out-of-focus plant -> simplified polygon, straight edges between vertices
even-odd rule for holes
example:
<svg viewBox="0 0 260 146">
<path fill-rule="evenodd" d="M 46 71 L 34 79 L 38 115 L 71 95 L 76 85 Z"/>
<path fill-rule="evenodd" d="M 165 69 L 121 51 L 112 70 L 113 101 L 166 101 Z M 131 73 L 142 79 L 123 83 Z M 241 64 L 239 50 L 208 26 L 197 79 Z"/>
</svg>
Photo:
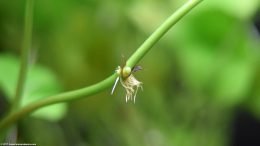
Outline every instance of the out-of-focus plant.
<svg viewBox="0 0 260 146">
<path fill-rule="evenodd" d="M 10 113 L 0 122 L 0 128 L 1 134 L 4 134 L 6 129 L 13 124 L 18 120 L 31 113 L 38 109 L 44 108 L 49 105 L 70 101 L 95 94 L 96 94 L 107 88 L 112 86 L 117 77 L 122 78 L 123 82 L 132 76 L 133 68 L 145 55 L 152 48 L 154 44 L 158 42 L 161 37 L 177 22 L 185 15 L 194 7 L 203 0 L 190 0 L 186 3 L 168 18 L 162 25 L 158 27 L 154 33 L 150 35 L 147 39 L 126 62 L 124 66 L 114 74 L 102 81 L 93 85 L 84 88 L 71 91 L 52 96 L 47 97 L 40 100 L 31 101 L 23 107 L 22 103 L 29 99 L 28 97 L 22 98 L 23 96 L 26 80 L 28 74 L 31 78 L 35 74 L 35 78 L 39 78 L 40 74 L 36 72 L 41 68 L 36 68 L 30 73 L 28 69 L 31 44 L 32 33 L 33 3 L 34 0 L 27 0 L 26 3 L 25 26 L 24 27 L 24 40 L 22 48 L 22 56 L 21 65 L 15 97 L 12 101 L 12 109 Z M 43 68 L 40 72 L 45 72 Z M 5 82 L 7 86 L 8 89 L 8 82 Z M 47 73 L 42 76 L 48 75 L 48 71 Z M 49 75 L 51 79 L 53 75 Z M 130 86 L 125 86 L 123 87 L 127 88 Z M 18 66 L 13 66 L 14 68 Z M 59 109 L 64 109 L 60 107 Z M 30 77 L 28 81 L 30 81 Z M 127 83 L 131 83 L 130 81 Z M 3 61 L 8 62 L 9 61 Z"/>
</svg>

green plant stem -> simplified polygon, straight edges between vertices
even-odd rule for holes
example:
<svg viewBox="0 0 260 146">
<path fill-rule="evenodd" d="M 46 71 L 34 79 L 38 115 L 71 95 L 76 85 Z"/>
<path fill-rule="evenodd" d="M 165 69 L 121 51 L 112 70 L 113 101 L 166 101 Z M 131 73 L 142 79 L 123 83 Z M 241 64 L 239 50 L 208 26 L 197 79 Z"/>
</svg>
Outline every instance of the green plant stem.
<svg viewBox="0 0 260 146">
<path fill-rule="evenodd" d="M 12 106 L 12 111 L 14 111 L 20 108 L 25 84 L 27 76 L 29 60 L 30 50 L 31 46 L 33 21 L 33 4 L 34 0 L 26 0 L 25 18 L 24 27 L 24 33 L 22 47 L 21 54 L 22 52 L 21 59 L 21 64 L 19 74 L 18 81 L 16 89 L 15 95 Z"/>
<path fill-rule="evenodd" d="M 175 24 L 184 16 L 190 11 L 203 0 L 190 0 L 186 3 L 169 17 L 166 21 L 154 31 L 149 37 L 136 51 L 128 60 L 127 59 L 126 66 L 133 68 L 135 64 L 139 62 L 152 47 L 164 36 L 166 32 L 168 32 L 171 27 Z"/>
<path fill-rule="evenodd" d="M 107 88 L 111 87 L 117 77 L 117 76 L 116 72 L 114 74 L 102 81 L 91 86 L 76 90 L 59 94 L 54 96 L 48 97 L 34 103 L 28 105 L 22 108 L 18 111 L 10 114 L 4 119 L 0 122 L 0 131 L 2 131 L 18 120 L 27 115 L 40 108 L 45 106 L 62 102 L 65 102 L 78 99 L 92 95 L 98 93 Z M 200 2 L 203 0 L 190 0 L 180 8 L 168 19 L 142 44 L 132 56 L 128 59 L 127 64 L 129 67 L 133 67 L 151 48 L 170 28 L 194 7 Z"/>
<path fill-rule="evenodd" d="M 66 102 L 77 99 L 83 98 L 98 93 L 111 86 L 115 80 L 117 76 L 117 75 L 115 72 L 114 74 L 102 81 L 93 85 L 80 89 L 72 91 L 62 93 L 57 95 L 51 96 L 42 100 L 35 102 L 24 107 L 17 112 L 14 112 L 12 113 L 3 120 L 1 121 L 0 126 L 0 131 L 1 131 L 8 127 L 8 126 L 16 121 L 21 118 L 38 109 L 45 106 L 62 102 Z"/>
</svg>

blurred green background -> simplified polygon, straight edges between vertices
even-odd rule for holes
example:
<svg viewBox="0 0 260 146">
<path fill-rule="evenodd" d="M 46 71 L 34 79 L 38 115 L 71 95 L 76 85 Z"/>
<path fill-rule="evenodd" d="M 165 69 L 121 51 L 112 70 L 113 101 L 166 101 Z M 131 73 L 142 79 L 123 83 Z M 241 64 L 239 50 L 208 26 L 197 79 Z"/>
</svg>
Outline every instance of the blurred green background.
<svg viewBox="0 0 260 146">
<path fill-rule="evenodd" d="M 114 95 L 110 95 L 110 89 L 91 97 L 71 102 L 51 106 L 40 110 L 22 120 L 19 124 L 18 143 L 34 143 L 44 146 L 70 145 L 85 146 L 222 146 L 233 145 L 234 129 L 234 123 L 238 111 L 242 110 L 254 117 L 256 122 L 260 120 L 260 42 L 259 31 L 253 24 L 254 20 L 260 17 L 260 0 L 239 1 L 233 0 L 205 0 L 167 33 L 153 48 L 139 64 L 144 69 L 134 75 L 143 83 L 143 91 L 138 92 L 135 104 L 131 102 L 125 103 L 125 93 L 121 86 L 117 88 Z M 154 30 L 173 12 L 183 4 L 185 0 L 128 0 L 111 0 L 107 1 L 89 0 L 35 0 L 32 53 L 30 59 L 30 68 L 23 101 L 23 105 L 53 94 L 80 88 L 97 82 L 112 74 L 117 66 L 123 63 Z M 19 65 L 19 60 L 23 31 L 25 0 L 0 0 L 0 86 L 1 98 L 0 102 L 1 119 L 9 108 L 11 99 L 14 95 Z"/>
</svg>

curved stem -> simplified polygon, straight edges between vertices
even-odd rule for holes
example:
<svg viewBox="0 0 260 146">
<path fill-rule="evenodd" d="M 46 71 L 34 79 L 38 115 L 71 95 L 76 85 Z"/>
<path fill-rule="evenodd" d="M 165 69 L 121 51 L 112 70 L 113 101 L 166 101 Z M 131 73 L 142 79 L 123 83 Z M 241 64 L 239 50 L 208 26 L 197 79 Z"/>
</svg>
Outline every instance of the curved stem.
<svg viewBox="0 0 260 146">
<path fill-rule="evenodd" d="M 67 102 L 72 100 L 79 99 L 85 97 L 90 96 L 94 94 L 98 93 L 107 88 L 111 86 L 115 80 L 117 76 L 117 74 L 114 74 L 102 81 L 93 85 L 80 89 L 72 91 L 62 93 L 57 95 L 51 96 L 42 100 L 35 102 L 24 107 L 19 110 L 20 111 L 14 112 L 12 113 L 3 120 L 1 121 L 0 126 L 0 131 L 4 130 L 6 128 L 11 124 L 15 122 L 19 119 L 40 108 L 45 106 L 62 102 Z"/>
<path fill-rule="evenodd" d="M 32 36 L 33 18 L 33 1 L 35 0 L 27 0 L 26 3 L 25 17 L 24 28 L 24 32 L 22 48 L 21 63 L 18 80 L 17 84 L 16 91 L 12 106 L 12 110 L 14 111 L 20 108 L 23 93 L 27 75 L 28 69 L 29 59 L 31 44 Z"/>
<path fill-rule="evenodd" d="M 203 0 L 190 0 L 186 3 L 169 17 L 166 21 L 157 28 L 149 37 L 136 51 L 128 60 L 126 63 L 126 66 L 128 66 L 132 68 L 135 64 L 139 62 L 152 47 L 164 36 L 166 32 L 168 32 L 171 27 L 175 24 L 184 16 L 190 11 Z"/>
<path fill-rule="evenodd" d="M 2 131 L 15 122 L 25 116 L 42 107 L 53 104 L 63 102 L 65 102 L 82 98 L 82 97 L 86 97 L 97 93 L 107 88 L 112 86 L 114 82 L 117 77 L 116 73 L 102 81 L 91 86 L 76 90 L 59 94 L 54 96 L 48 97 L 36 102 L 26 106 L 22 108 L 18 111 L 10 114 L 5 119 L 0 122 L 0 131 Z M 171 16 L 152 34 L 136 51 L 128 60 L 126 65 L 130 67 L 133 67 L 137 62 L 141 60 L 144 56 L 159 39 L 178 21 L 202 0 L 190 0 L 180 8 Z"/>
</svg>

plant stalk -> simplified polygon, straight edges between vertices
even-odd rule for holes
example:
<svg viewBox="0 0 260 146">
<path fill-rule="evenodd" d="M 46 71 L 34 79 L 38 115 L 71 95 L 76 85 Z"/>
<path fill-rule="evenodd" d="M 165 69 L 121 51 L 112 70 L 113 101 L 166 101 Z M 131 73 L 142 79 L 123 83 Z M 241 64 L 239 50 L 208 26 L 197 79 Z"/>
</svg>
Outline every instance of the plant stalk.
<svg viewBox="0 0 260 146">
<path fill-rule="evenodd" d="M 76 90 L 63 93 L 45 98 L 39 101 L 32 103 L 9 115 L 4 119 L 0 122 L 0 131 L 2 131 L 6 129 L 11 125 L 20 119 L 38 109 L 46 106 L 62 102 L 67 102 L 73 100 L 79 99 L 85 97 L 98 93 L 112 86 L 114 82 L 118 75 L 115 72 L 114 74 L 102 81 L 91 86 Z M 142 59 L 145 55 L 152 47 L 155 43 L 157 43 L 164 34 L 177 22 L 184 16 L 194 7 L 203 0 L 190 0 L 180 8 L 161 25 L 134 53 L 128 60 L 126 65 L 130 67 L 132 67 Z"/>
<path fill-rule="evenodd" d="M 0 131 L 1 131 L 8 127 L 13 123 L 25 116 L 42 107 L 62 102 L 67 102 L 73 100 L 82 98 L 96 94 L 110 87 L 117 77 L 117 75 L 115 72 L 114 74 L 102 81 L 93 85 L 80 89 L 79 89 L 72 91 L 66 92 L 56 95 L 48 97 L 30 104 L 24 107 L 18 111 L 12 113 L 0 122 Z"/>
<path fill-rule="evenodd" d="M 23 94 L 26 82 L 27 75 L 28 71 L 29 61 L 30 50 L 32 41 L 32 37 L 33 19 L 33 6 L 34 0 L 26 0 L 25 20 L 24 25 L 24 33 L 22 46 L 21 53 L 21 62 L 18 80 L 16 90 L 15 95 L 12 106 L 12 111 L 18 110 L 20 107 Z"/>
<path fill-rule="evenodd" d="M 137 63 L 144 57 L 146 53 L 148 53 L 151 48 L 169 31 L 171 27 L 175 24 L 184 16 L 190 11 L 203 0 L 190 0 L 187 2 L 175 12 L 166 20 L 150 35 L 148 39 L 146 39 L 144 43 L 137 49 L 135 53 L 134 52 L 127 61 L 126 64 L 126 66 L 133 68 L 136 64 Z"/>
</svg>

